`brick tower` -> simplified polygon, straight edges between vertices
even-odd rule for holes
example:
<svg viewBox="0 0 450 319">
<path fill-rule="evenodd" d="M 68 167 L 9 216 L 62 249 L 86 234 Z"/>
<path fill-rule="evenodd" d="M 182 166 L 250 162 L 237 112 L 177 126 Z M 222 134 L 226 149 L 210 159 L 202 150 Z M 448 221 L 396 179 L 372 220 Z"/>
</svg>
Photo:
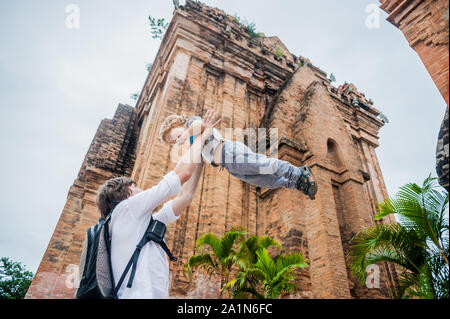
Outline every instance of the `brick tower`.
<svg viewBox="0 0 450 319">
<path fill-rule="evenodd" d="M 163 119 L 170 114 L 200 115 L 207 109 L 216 109 L 222 117 L 221 128 L 278 128 L 278 157 L 299 166 L 309 164 L 318 179 L 319 189 L 315 202 L 308 200 L 301 192 L 286 189 L 266 190 L 249 185 L 212 166 L 205 167 L 195 199 L 178 220 L 167 229 L 166 240 L 173 253 L 183 261 L 193 254 L 196 238 L 209 231 L 220 235 L 235 226 L 243 226 L 258 236 L 269 235 L 280 241 L 286 252 L 301 250 L 310 261 L 310 267 L 300 272 L 298 298 L 390 298 L 389 288 L 394 280 L 394 271 L 387 265 L 380 265 L 380 289 L 368 289 L 357 282 L 350 274 L 345 258 L 350 239 L 358 230 L 375 224 L 376 203 L 388 197 L 375 151 L 378 144 L 378 132 L 384 123 L 378 118 L 379 112 L 353 84 L 345 84 L 337 88 L 331 85 L 324 72 L 311 64 L 308 59 L 291 54 L 277 37 L 252 37 L 246 29 L 223 11 L 192 1 L 176 10 L 145 83 L 135 108 L 120 104 L 113 119 L 102 121 L 68 197 L 67 202 L 32 284 L 27 294 L 27 298 L 72 298 L 71 275 L 72 265 L 77 265 L 86 228 L 95 223 L 99 217 L 94 201 L 97 188 L 111 176 L 128 175 L 144 189 L 152 186 L 176 164 L 170 161 L 170 147 L 158 140 L 158 132 Z M 171 298 L 214 298 L 219 296 L 219 281 L 208 280 L 198 272 L 191 283 L 183 277 L 180 264 L 171 264 Z"/>
<path fill-rule="evenodd" d="M 402 31 L 410 46 L 416 51 L 446 103 L 447 106 L 438 136 L 438 141 L 436 151 L 436 169 L 437 175 L 440 179 L 440 184 L 449 192 L 449 97 L 449 0 L 380 0 L 381 4 L 380 7 L 389 14 L 387 20 Z"/>
</svg>

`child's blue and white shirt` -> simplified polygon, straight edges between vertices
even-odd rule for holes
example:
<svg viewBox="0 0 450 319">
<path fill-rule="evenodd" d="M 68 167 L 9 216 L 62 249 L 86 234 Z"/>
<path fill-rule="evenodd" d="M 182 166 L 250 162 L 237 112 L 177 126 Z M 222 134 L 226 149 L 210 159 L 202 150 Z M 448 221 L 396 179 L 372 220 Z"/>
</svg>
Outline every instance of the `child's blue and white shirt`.
<svg viewBox="0 0 450 319">
<path fill-rule="evenodd" d="M 216 150 L 219 145 L 224 139 L 219 131 L 215 128 L 214 127 L 212 135 L 206 140 L 204 146 L 202 150 L 202 156 L 203 160 L 207 163 L 212 163 L 214 156 Z M 186 126 L 187 128 L 191 126 L 194 121 L 201 119 L 202 118 L 198 116 L 195 116 L 188 118 L 186 122 Z M 193 144 L 194 137 L 192 135 L 190 138 L 190 143 Z"/>
</svg>

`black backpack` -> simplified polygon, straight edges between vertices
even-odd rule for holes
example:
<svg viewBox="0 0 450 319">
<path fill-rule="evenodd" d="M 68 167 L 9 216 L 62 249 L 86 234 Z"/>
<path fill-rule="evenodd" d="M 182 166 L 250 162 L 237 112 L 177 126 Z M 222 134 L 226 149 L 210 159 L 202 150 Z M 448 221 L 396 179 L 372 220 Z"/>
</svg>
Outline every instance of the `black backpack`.
<svg viewBox="0 0 450 319">
<path fill-rule="evenodd" d="M 132 268 L 127 287 L 131 289 L 135 274 L 137 263 L 141 249 L 145 244 L 151 240 L 159 244 L 174 263 L 178 259 L 173 256 L 164 241 L 164 237 L 166 230 L 166 224 L 152 218 L 142 239 L 138 244 L 117 285 L 115 285 L 111 264 L 110 251 L 109 223 L 111 218 L 111 213 L 105 218 L 100 218 L 99 223 L 89 228 L 87 232 L 80 260 L 80 273 L 81 279 L 75 295 L 76 299 L 117 299 L 117 293 L 131 267 Z"/>
</svg>

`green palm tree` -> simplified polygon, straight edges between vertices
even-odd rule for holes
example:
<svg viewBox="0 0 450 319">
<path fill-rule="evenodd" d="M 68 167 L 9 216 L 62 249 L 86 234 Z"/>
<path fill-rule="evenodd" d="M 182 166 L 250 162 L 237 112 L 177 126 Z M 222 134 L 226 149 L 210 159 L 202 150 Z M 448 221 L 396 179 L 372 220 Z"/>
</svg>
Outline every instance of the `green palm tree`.
<svg viewBox="0 0 450 319">
<path fill-rule="evenodd" d="M 281 294 L 295 290 L 294 275 L 295 268 L 302 268 L 307 266 L 307 262 L 299 251 L 286 255 L 280 254 L 271 259 L 266 249 L 271 246 L 282 248 L 277 241 L 267 236 L 261 237 L 251 236 L 244 240 L 247 234 L 243 228 L 239 227 L 227 232 L 222 237 L 209 233 L 202 235 L 197 241 L 196 249 L 201 252 L 190 257 L 183 268 L 183 273 L 186 278 L 186 271 L 192 279 L 192 270 L 197 269 L 204 270 L 210 276 L 217 273 L 221 278 L 221 293 L 234 298 L 246 298 L 250 296 L 258 298 L 278 298 Z M 210 248 L 205 253 L 204 248 Z M 259 290 L 264 290 L 260 294 Z"/>
<path fill-rule="evenodd" d="M 265 293 L 263 297 L 270 299 L 278 298 L 285 293 L 291 293 L 297 289 L 294 276 L 296 268 L 303 268 L 307 267 L 308 261 L 304 258 L 302 253 L 298 252 L 294 252 L 288 255 L 279 254 L 272 259 L 265 248 L 263 248 L 257 252 L 258 260 L 251 271 L 255 277 L 259 277 L 262 281 Z"/>
<path fill-rule="evenodd" d="M 257 276 L 261 273 L 252 266 L 258 261 L 258 257 L 257 252 L 263 248 L 267 249 L 271 246 L 276 246 L 281 249 L 282 247 L 275 239 L 265 236 L 260 238 L 254 235 L 249 237 L 245 241 L 241 241 L 238 253 L 234 256 L 234 263 L 239 267 L 239 271 L 236 277 L 229 281 L 227 283 L 224 288 L 232 292 L 233 298 L 244 298 L 250 295 L 257 298 L 264 298 L 264 296 L 257 291 L 257 288 L 260 284 L 261 278 Z"/>
<path fill-rule="evenodd" d="M 210 277 L 214 274 L 221 276 L 221 291 L 223 292 L 224 284 L 228 281 L 231 269 L 235 261 L 236 249 L 234 249 L 235 244 L 243 238 L 247 234 L 243 228 L 237 227 L 226 233 L 221 237 L 211 233 L 204 234 L 197 240 L 195 250 L 199 250 L 201 252 L 190 257 L 183 268 L 183 273 L 186 278 L 186 270 L 188 273 L 190 278 L 192 278 L 192 269 L 200 269 L 205 270 Z M 211 248 L 206 253 L 204 248 L 205 248 Z"/>
<path fill-rule="evenodd" d="M 296 289 L 294 271 L 298 268 L 303 268 L 307 266 L 307 261 L 300 252 L 294 252 L 288 255 L 279 254 L 272 259 L 266 249 L 271 246 L 278 246 L 281 250 L 282 246 L 277 241 L 267 236 L 260 238 L 256 236 L 252 236 L 241 242 L 239 251 L 234 258 L 239 270 L 233 279 L 227 282 L 224 288 L 232 291 L 233 298 L 244 298 L 248 296 L 259 298 L 278 298 L 284 293 L 289 293 Z M 258 292 L 257 288 L 262 285 L 263 293 Z"/>
<path fill-rule="evenodd" d="M 394 298 L 449 298 L 449 234 L 448 205 L 449 197 L 446 191 L 440 191 L 435 178 L 427 177 L 421 187 L 414 183 L 408 184 L 400 188 L 398 193 L 379 205 L 379 214 L 375 216 L 376 220 L 391 214 L 396 214 L 399 224 L 387 224 L 379 225 L 365 229 L 357 233 L 352 240 L 353 244 L 348 255 L 352 272 L 364 283 L 366 276 L 366 266 L 380 262 L 394 263 L 399 271 L 398 282 L 393 291 Z"/>
</svg>

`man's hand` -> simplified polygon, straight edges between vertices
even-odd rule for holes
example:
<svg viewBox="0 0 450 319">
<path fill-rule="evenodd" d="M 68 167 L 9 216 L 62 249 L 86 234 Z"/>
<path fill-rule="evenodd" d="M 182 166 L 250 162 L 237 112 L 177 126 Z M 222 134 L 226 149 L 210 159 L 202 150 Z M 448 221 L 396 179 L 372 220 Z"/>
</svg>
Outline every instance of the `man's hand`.
<svg viewBox="0 0 450 319">
<path fill-rule="evenodd" d="M 217 116 L 218 113 L 216 111 L 212 110 L 208 110 L 205 115 L 203 119 L 202 131 L 208 128 L 213 128 L 217 126 L 221 121 L 221 119 L 218 119 L 215 123 L 214 120 Z"/>
<path fill-rule="evenodd" d="M 176 144 L 180 145 L 185 143 L 185 142 L 190 136 L 194 136 L 195 137 L 201 134 L 205 129 L 209 128 L 213 128 L 217 126 L 221 121 L 221 119 L 220 119 L 215 122 L 214 121 L 218 114 L 216 111 L 212 110 L 208 110 L 205 115 L 203 119 L 196 120 L 189 128 L 182 133 L 178 139 L 177 138 Z"/>
</svg>

